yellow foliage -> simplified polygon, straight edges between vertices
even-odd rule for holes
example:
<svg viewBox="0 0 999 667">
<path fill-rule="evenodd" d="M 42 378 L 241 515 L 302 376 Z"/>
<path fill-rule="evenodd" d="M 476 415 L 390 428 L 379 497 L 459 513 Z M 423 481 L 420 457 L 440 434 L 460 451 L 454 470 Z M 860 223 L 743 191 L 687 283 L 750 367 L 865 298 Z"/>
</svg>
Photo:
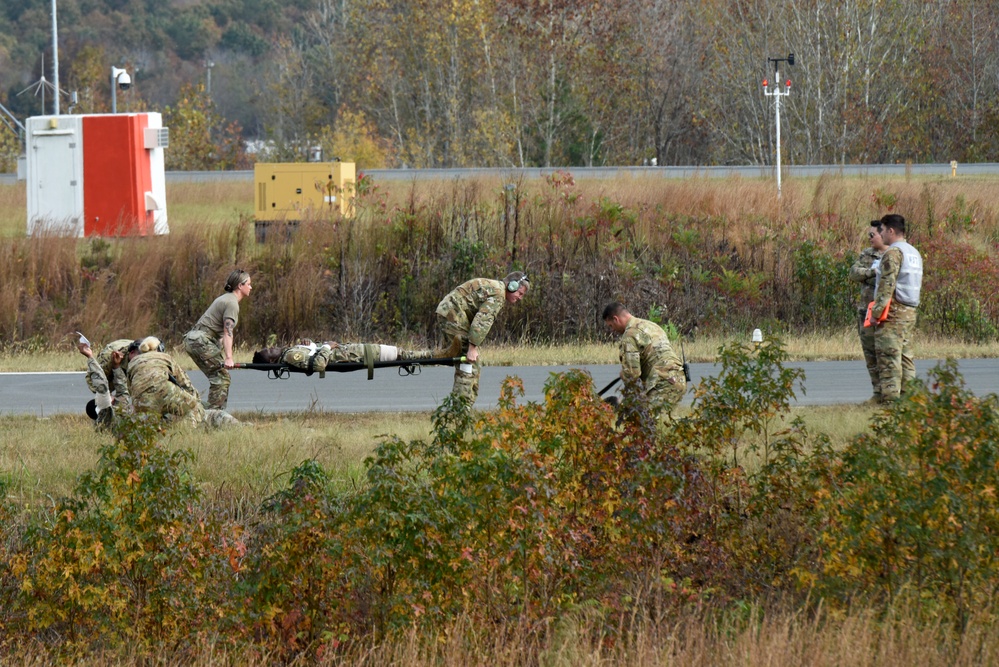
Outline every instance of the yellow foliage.
<svg viewBox="0 0 999 667">
<path fill-rule="evenodd" d="M 367 119 L 363 112 L 354 112 L 342 107 L 339 112 L 335 127 L 324 126 L 320 133 L 320 141 L 325 155 L 331 158 L 335 156 L 344 161 L 353 161 L 358 169 L 366 169 L 383 168 L 388 166 L 392 151 L 388 141 L 378 135 L 375 125 Z"/>
<path fill-rule="evenodd" d="M 17 158 L 23 154 L 21 143 L 16 134 L 9 128 L 5 125 L 0 124 L 0 172 L 11 173 L 16 170 Z"/>
</svg>

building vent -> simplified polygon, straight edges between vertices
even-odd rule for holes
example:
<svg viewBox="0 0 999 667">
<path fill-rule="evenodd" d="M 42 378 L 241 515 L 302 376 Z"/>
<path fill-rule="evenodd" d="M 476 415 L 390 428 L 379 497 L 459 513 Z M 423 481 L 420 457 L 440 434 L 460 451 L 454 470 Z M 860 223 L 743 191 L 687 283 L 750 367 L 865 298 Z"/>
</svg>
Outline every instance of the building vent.
<svg viewBox="0 0 999 667">
<path fill-rule="evenodd" d="M 169 128 L 151 128 L 147 127 L 144 131 L 144 149 L 150 149 L 161 148 L 166 149 L 169 145 Z"/>
</svg>

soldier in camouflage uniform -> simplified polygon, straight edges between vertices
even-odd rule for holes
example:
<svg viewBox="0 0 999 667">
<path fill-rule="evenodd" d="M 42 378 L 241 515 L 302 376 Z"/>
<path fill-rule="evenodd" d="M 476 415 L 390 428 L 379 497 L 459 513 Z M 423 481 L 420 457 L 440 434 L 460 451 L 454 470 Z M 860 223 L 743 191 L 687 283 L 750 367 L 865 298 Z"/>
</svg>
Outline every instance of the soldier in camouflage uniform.
<svg viewBox="0 0 999 667">
<path fill-rule="evenodd" d="M 860 298 L 857 307 L 858 332 L 867 368 L 873 388 L 872 402 L 880 402 L 881 398 L 880 378 L 875 347 L 874 327 L 865 326 L 865 320 L 869 304 L 873 301 L 878 268 L 883 253 L 887 247 L 880 236 L 880 220 L 871 221 L 868 236 L 870 245 L 863 250 L 849 272 L 850 279 L 861 284 Z"/>
<path fill-rule="evenodd" d="M 460 285 L 443 298 L 436 309 L 439 327 L 447 343 L 440 356 L 449 357 L 466 356 L 467 362 L 456 366 L 452 394 L 467 400 L 473 405 L 477 397 L 480 368 L 478 350 L 492 326 L 497 315 L 507 303 L 514 304 L 521 300 L 531 286 L 527 275 L 518 271 L 509 274 L 501 281 L 482 278 L 472 279 Z"/>
<path fill-rule="evenodd" d="M 911 339 L 916 321 L 916 310 L 919 304 L 923 269 L 922 258 L 918 251 L 905 241 L 905 220 L 901 215 L 889 214 L 881 218 L 881 235 L 888 248 L 883 254 L 878 270 L 878 277 L 871 312 L 871 322 L 875 329 L 875 343 L 879 369 L 882 402 L 889 403 L 897 401 L 905 384 L 915 378 L 915 368 L 911 350 Z"/>
<path fill-rule="evenodd" d="M 110 382 L 115 405 L 119 409 L 129 410 L 130 398 L 127 386 L 127 379 L 125 374 L 126 362 L 119 368 L 114 368 L 112 364 L 112 357 L 115 352 L 124 355 L 132 339 L 118 339 L 104 346 L 95 356 L 92 350 L 88 356 L 83 350 L 84 346 L 90 351 L 90 345 L 78 344 L 78 349 L 97 365 L 102 371 L 106 385 Z M 93 393 L 98 394 L 97 375 L 91 371 L 91 364 L 88 360 L 88 372 L 86 379 L 88 386 Z"/>
<path fill-rule="evenodd" d="M 409 350 L 395 346 L 357 343 L 341 343 L 330 341 L 317 345 L 308 339 L 290 347 L 271 347 L 256 351 L 253 356 L 252 363 L 274 364 L 283 362 L 293 367 L 305 370 L 323 371 L 331 364 L 348 362 L 353 363 L 365 363 L 368 358 L 377 361 L 411 360 L 430 359 L 433 354 L 431 350 Z"/>
<path fill-rule="evenodd" d="M 234 366 L 233 354 L 234 330 L 238 322 L 240 300 L 250 295 L 252 288 L 250 275 L 238 268 L 230 274 L 224 287 L 225 293 L 213 301 L 192 330 L 185 335 L 184 348 L 210 382 L 207 408 L 225 410 L 231 380 L 228 370 Z"/>
<path fill-rule="evenodd" d="M 682 398 L 686 390 L 686 384 L 682 362 L 671 346 L 666 332 L 656 323 L 635 317 L 620 302 L 614 302 L 605 307 L 601 318 L 610 329 L 621 336 L 619 343 L 622 368 L 621 377 L 626 381 L 640 379 L 649 401 L 650 408 L 657 417 L 664 412 L 669 412 Z"/>
<path fill-rule="evenodd" d="M 115 393 L 119 398 L 117 405 L 119 410 L 130 410 L 130 404 L 126 377 L 121 368 L 112 366 L 113 359 L 117 358 L 120 364 L 123 354 L 119 350 L 115 356 L 113 351 L 107 357 L 109 372 L 107 374 L 99 361 L 99 356 L 95 357 L 89 343 L 80 342 L 77 346 L 78 350 L 88 359 L 86 381 L 96 398 L 87 404 L 87 414 L 93 418 L 98 429 L 105 428 L 113 422 L 115 401 L 112 396 L 107 377 L 110 373 L 115 380 Z M 113 343 L 104 349 L 106 350 L 111 347 Z"/>
<path fill-rule="evenodd" d="M 130 344 L 128 355 L 129 359 L 127 374 L 134 412 L 158 414 L 169 422 L 184 421 L 195 426 L 203 424 L 215 427 L 241 424 L 223 410 L 205 409 L 196 390 L 183 370 L 168 353 L 162 352 L 159 340 L 152 336 Z"/>
</svg>

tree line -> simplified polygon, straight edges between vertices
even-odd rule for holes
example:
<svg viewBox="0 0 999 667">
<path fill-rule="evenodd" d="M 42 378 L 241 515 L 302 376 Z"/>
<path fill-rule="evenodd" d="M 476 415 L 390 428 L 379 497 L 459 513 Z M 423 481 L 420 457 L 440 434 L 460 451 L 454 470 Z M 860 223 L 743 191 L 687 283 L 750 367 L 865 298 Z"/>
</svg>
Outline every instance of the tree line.
<svg viewBox="0 0 999 667">
<path fill-rule="evenodd" d="M 108 110 L 110 64 L 132 68 L 135 88 L 119 98 L 119 109 L 173 111 L 172 137 L 198 145 L 220 146 L 197 157 L 173 157 L 175 168 L 227 168 L 242 158 L 231 154 L 233 137 L 260 140 L 266 159 L 299 160 L 315 146 L 366 167 L 567 166 L 614 164 L 771 164 L 777 159 L 773 99 L 763 94 L 763 79 L 775 80 L 772 59 L 795 53 L 795 65 L 781 64 L 780 85 L 791 79 L 790 95 L 782 99 L 782 160 L 799 164 L 983 161 L 994 159 L 999 135 L 999 12 L 995 3 L 979 0 L 914 3 L 897 0 L 609 0 L 599 3 L 564 0 L 367 0 L 295 0 L 212 0 L 175 6 L 143 0 L 59 0 L 62 88 L 80 91 L 77 113 Z M 2 81 L 7 107 L 26 116 L 40 113 L 39 100 L 30 93 L 16 94 L 40 76 L 50 16 L 26 0 L 12 0 L 0 15 L 0 61 L 19 78 Z M 211 122 L 190 123 L 185 110 L 196 106 Z"/>
</svg>

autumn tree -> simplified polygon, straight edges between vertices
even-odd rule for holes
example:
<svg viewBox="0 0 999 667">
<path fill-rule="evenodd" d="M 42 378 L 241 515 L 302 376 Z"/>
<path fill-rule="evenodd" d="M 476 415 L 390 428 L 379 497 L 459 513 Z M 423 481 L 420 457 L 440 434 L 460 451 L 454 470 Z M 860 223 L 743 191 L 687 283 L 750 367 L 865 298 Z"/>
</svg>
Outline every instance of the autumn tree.
<svg viewBox="0 0 999 667">
<path fill-rule="evenodd" d="M 372 169 L 385 168 L 390 159 L 391 151 L 387 141 L 377 135 L 377 130 L 362 112 L 353 112 L 343 107 L 338 114 L 336 123 L 333 127 L 325 126 L 320 132 L 320 144 L 326 159 L 337 158 L 355 163 L 357 169 Z"/>
<path fill-rule="evenodd" d="M 15 130 L 16 126 L 13 128 L 5 122 L 0 125 L 0 173 L 11 173 L 16 171 L 17 160 L 24 153 L 22 139 Z"/>
<path fill-rule="evenodd" d="M 994 159 L 995 137 L 994 126 L 989 127 L 990 107 L 995 108 L 999 92 L 999 16 L 994 3 L 981 0 L 952 0 L 943 10 L 943 19 L 935 33 L 939 58 L 930 61 L 935 63 L 936 83 L 941 94 L 943 113 L 937 118 L 943 125 L 944 151 L 934 157 L 941 160 L 958 159 L 962 161 L 990 161 Z"/>
<path fill-rule="evenodd" d="M 750 0 L 733 4 L 723 0 L 713 0 L 703 5 L 700 19 L 712 37 L 703 62 L 706 73 L 705 77 L 710 83 L 698 98 L 697 116 L 709 131 L 710 141 L 713 145 L 710 160 L 717 163 L 770 164 L 775 156 L 770 139 L 768 104 L 759 84 L 768 72 L 765 55 L 786 52 L 784 41 L 772 45 L 768 35 L 777 18 L 774 0 Z"/>
<path fill-rule="evenodd" d="M 105 113 L 110 112 L 109 69 L 106 65 L 110 60 L 103 46 L 90 44 L 82 46 L 69 60 L 70 65 L 64 88 L 68 90 L 77 92 L 78 100 L 74 113 Z"/>
<path fill-rule="evenodd" d="M 194 86 L 186 85 L 182 88 L 177 104 L 173 107 L 167 107 L 164 113 L 164 125 L 170 129 L 170 145 L 165 155 L 167 170 L 201 170 L 234 169 L 244 166 L 246 158 L 238 124 L 226 122 L 216 111 L 202 84 Z"/>
<path fill-rule="evenodd" d="M 655 164 L 703 164 L 709 153 L 706 140 L 706 129 L 696 113 L 699 98 L 705 88 L 714 86 L 706 72 L 706 60 L 710 43 L 696 14 L 701 4 L 698 0 L 654 0 L 650 2 L 636 2 L 627 15 L 633 18 L 631 29 L 631 50 L 618 63 L 621 73 L 632 81 L 635 91 L 635 110 L 629 124 L 634 136 L 630 140 L 634 162 L 655 157 Z"/>
<path fill-rule="evenodd" d="M 275 161 L 302 161 L 307 160 L 323 125 L 333 121 L 332 110 L 326 108 L 315 94 L 323 85 L 322 71 L 317 63 L 308 56 L 309 44 L 282 40 L 273 48 L 274 56 L 266 70 L 262 74 L 264 93 L 260 99 L 267 136 L 273 146 L 268 152 L 267 159 Z"/>
<path fill-rule="evenodd" d="M 522 128 L 521 141 L 527 144 L 525 152 L 531 163 L 546 166 L 566 163 L 567 131 L 578 130 L 577 105 L 579 101 L 575 88 L 581 74 L 582 53 L 590 38 L 597 34 L 606 9 L 601 3 L 579 3 L 568 0 L 497 0 L 497 12 L 512 40 L 515 67 L 507 70 L 512 78 L 509 89 L 518 91 L 517 109 Z"/>
</svg>

